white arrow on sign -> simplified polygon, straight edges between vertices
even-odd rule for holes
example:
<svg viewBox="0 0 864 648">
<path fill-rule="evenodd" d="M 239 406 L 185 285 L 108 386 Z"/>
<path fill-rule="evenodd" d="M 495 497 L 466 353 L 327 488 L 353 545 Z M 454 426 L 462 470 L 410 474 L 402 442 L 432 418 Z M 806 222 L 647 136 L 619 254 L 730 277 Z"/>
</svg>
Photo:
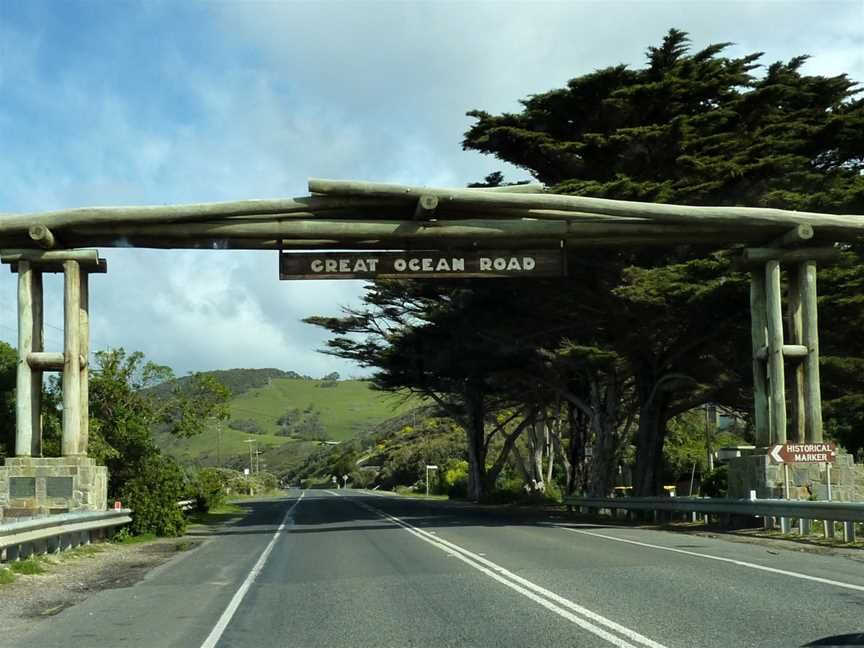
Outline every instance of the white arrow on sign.
<svg viewBox="0 0 864 648">
<path fill-rule="evenodd" d="M 782 445 L 776 445 L 772 447 L 772 448 L 769 454 L 773 460 L 777 463 L 784 463 L 784 460 L 780 453 L 784 446 Z"/>
</svg>

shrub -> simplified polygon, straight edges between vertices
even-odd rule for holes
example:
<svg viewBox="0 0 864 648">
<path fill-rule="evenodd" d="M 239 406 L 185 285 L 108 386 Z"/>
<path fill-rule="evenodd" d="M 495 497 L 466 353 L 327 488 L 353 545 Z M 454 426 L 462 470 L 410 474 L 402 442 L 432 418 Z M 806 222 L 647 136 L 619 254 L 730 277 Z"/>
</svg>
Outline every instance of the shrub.
<svg viewBox="0 0 864 648">
<path fill-rule="evenodd" d="M 467 497 L 468 489 L 468 462 L 463 460 L 448 462 L 441 478 L 441 486 L 443 491 L 451 498 L 463 498 Z"/>
<path fill-rule="evenodd" d="M 135 534 L 152 533 L 161 536 L 177 536 L 185 532 L 185 516 L 176 503 L 182 498 L 187 486 L 183 472 L 177 463 L 172 458 L 159 454 L 154 454 L 142 458 L 137 464 L 133 477 L 124 484 L 120 492 L 121 499 L 125 505 L 132 509 L 132 522 L 129 529 Z"/>
<path fill-rule="evenodd" d="M 196 506 L 199 511 L 206 512 L 218 506 L 224 501 L 225 495 L 225 484 L 222 476 L 219 471 L 213 468 L 204 468 L 197 474 L 194 485 L 195 487 L 194 497 L 196 500 Z"/>
<path fill-rule="evenodd" d="M 252 434 L 263 434 L 264 432 L 256 421 L 252 419 L 235 419 L 228 422 L 228 428 Z"/>
<path fill-rule="evenodd" d="M 709 497 L 725 497 L 727 493 L 728 483 L 727 465 L 720 465 L 712 471 L 706 474 L 702 482 L 702 494 Z"/>
</svg>

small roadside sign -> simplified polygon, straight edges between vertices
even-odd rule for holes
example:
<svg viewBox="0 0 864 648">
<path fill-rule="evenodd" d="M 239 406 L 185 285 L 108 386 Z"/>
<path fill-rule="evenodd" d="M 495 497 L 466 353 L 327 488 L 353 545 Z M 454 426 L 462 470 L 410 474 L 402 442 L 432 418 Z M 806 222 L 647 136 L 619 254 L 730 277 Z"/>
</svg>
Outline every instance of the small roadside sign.
<svg viewBox="0 0 864 648">
<path fill-rule="evenodd" d="M 785 444 L 779 444 L 772 446 L 769 452 L 769 456 L 773 463 L 834 463 L 836 456 L 836 447 L 834 443 L 789 443 Z"/>
<path fill-rule="evenodd" d="M 429 470 L 437 470 L 438 468 L 438 466 L 433 464 L 429 464 L 425 467 Z"/>
</svg>

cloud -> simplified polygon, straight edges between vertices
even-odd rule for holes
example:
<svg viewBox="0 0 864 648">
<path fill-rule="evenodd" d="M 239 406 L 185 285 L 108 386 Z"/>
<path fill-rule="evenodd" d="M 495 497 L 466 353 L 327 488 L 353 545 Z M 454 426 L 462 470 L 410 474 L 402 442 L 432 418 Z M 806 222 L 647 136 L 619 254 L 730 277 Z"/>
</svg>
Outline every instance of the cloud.
<svg viewBox="0 0 864 648">
<path fill-rule="evenodd" d="M 765 63 L 809 52 L 808 72 L 826 74 L 846 73 L 864 81 L 861 2 L 364 3 L 237 3 L 163 4 L 17 3 L 0 8 L 0 148 L 0 210 L 21 212 L 97 204 L 138 204 L 304 195 L 308 176 L 332 177 L 460 186 L 501 168 L 514 180 L 528 174 L 490 158 L 461 150 L 461 136 L 471 122 L 464 112 L 476 108 L 495 112 L 519 110 L 518 99 L 562 85 L 568 79 L 611 64 L 643 65 L 645 48 L 674 26 L 690 31 L 694 47 L 732 40 L 731 54 L 765 50 Z M 359 282 L 279 282 L 275 253 L 105 250 L 110 274 L 93 278 L 93 345 L 138 349 L 181 372 L 232 366 L 273 366 L 318 375 L 334 370 L 356 373 L 348 364 L 316 353 L 326 336 L 299 321 L 310 314 L 337 314 L 339 305 L 356 303 L 363 288 Z M 14 341 L 15 277 L 5 272 L 0 277 L 0 338 Z M 62 323 L 60 282 L 54 277 L 47 288 L 47 339 L 58 345 Z"/>
</svg>

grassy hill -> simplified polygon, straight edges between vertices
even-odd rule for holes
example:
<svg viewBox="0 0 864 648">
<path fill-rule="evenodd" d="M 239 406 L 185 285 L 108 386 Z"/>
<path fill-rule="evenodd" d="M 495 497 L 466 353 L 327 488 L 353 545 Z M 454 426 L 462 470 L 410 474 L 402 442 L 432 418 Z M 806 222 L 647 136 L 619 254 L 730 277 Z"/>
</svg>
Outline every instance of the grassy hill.
<svg viewBox="0 0 864 648">
<path fill-rule="evenodd" d="M 161 448 L 182 462 L 204 466 L 218 464 L 217 449 L 219 444 L 223 466 L 241 468 L 248 465 L 249 449 L 248 439 L 254 439 L 262 453 L 261 460 L 268 470 L 279 473 L 302 460 L 318 446 L 318 442 L 278 435 L 277 419 L 290 410 L 313 410 L 319 413 L 324 432 L 328 440 L 342 441 L 375 429 L 376 424 L 410 409 L 419 403 L 416 399 L 405 400 L 397 396 L 372 390 L 369 381 L 357 380 L 324 381 L 305 378 L 276 370 L 230 370 L 213 373 L 214 377 L 231 386 L 233 395 L 229 403 L 232 421 L 253 421 L 262 433 L 252 434 L 222 424 L 220 436 L 214 423 L 203 434 L 189 439 L 180 439 L 165 433 L 156 434 Z M 217 445 L 217 436 L 222 437 Z"/>
</svg>

